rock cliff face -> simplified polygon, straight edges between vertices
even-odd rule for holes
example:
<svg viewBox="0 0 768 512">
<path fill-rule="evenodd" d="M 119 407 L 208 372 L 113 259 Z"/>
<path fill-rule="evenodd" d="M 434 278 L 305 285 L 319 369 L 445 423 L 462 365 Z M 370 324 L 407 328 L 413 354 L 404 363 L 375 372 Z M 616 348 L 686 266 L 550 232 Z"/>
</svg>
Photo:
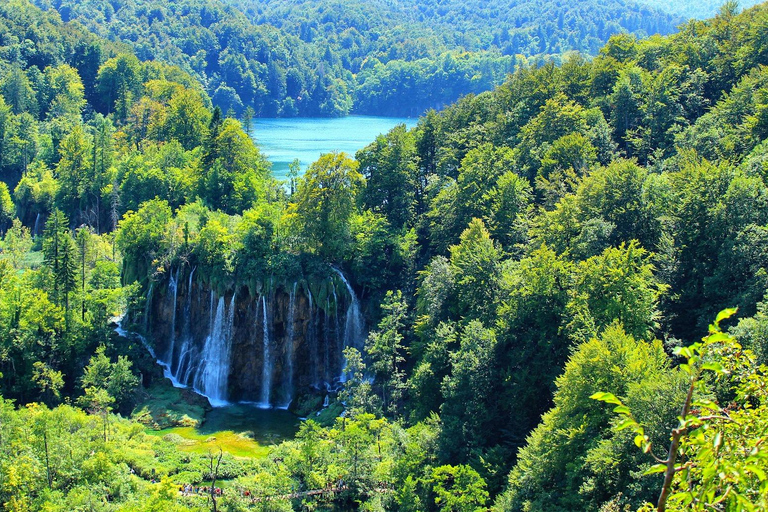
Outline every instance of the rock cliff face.
<svg viewBox="0 0 768 512">
<path fill-rule="evenodd" d="M 153 341 L 157 357 L 166 364 L 177 381 L 207 396 L 214 405 L 239 401 L 255 402 L 264 407 L 287 407 L 298 392 L 312 388 L 336 387 L 341 380 L 344 363 L 342 353 L 344 346 L 353 346 L 362 350 L 365 334 L 358 300 L 342 273 L 336 270 L 328 277 L 316 282 L 303 281 L 264 286 L 254 295 L 245 286 L 219 295 L 194 279 L 194 269 L 172 269 L 165 282 L 155 283 L 150 291 L 145 312 L 147 333 Z"/>
</svg>

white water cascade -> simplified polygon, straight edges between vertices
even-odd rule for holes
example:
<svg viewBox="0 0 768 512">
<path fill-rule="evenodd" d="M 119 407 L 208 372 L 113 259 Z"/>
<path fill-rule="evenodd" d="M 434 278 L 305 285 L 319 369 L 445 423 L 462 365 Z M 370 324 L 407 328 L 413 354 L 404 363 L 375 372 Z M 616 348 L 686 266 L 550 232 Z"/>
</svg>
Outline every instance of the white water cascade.
<svg viewBox="0 0 768 512">
<path fill-rule="evenodd" d="M 192 298 L 192 282 L 196 267 L 193 267 L 188 280 L 187 292 L 184 309 L 184 314 L 182 332 L 182 343 L 179 352 L 178 358 L 174 358 L 174 353 L 171 354 L 171 359 L 169 362 L 174 372 L 173 372 L 181 382 L 187 382 L 191 368 L 192 335 L 190 325 Z M 177 364 L 173 367 L 174 360 Z"/>
<path fill-rule="evenodd" d="M 339 269 L 332 267 L 344 283 L 351 298 L 351 302 L 346 313 L 344 335 L 344 348 L 351 346 L 362 352 L 364 350 L 365 334 L 365 330 L 364 319 L 359 304 L 358 300 L 354 291 L 344 275 Z M 340 379 L 343 383 L 346 379 L 345 371 L 346 367 L 346 362 L 344 359 Z"/>
<path fill-rule="evenodd" d="M 287 329 L 287 344 L 285 350 L 285 368 L 287 369 L 284 380 L 285 392 L 285 403 L 280 407 L 288 409 L 293 399 L 294 385 L 294 362 L 295 310 L 296 293 L 298 283 L 294 282 L 293 286 L 289 296 L 289 307 Z"/>
<path fill-rule="evenodd" d="M 262 379 L 261 400 L 259 406 L 262 408 L 271 408 L 270 400 L 273 366 L 271 358 L 270 342 L 269 337 L 269 326 L 267 312 L 266 295 L 262 296 L 263 324 L 263 354 Z"/>
<path fill-rule="evenodd" d="M 316 330 L 316 319 L 314 315 L 313 297 L 309 288 L 307 286 L 307 294 L 309 305 L 309 321 L 307 335 L 310 357 L 311 382 L 313 386 L 318 386 L 320 382 L 319 373 L 318 348 Z"/>
<path fill-rule="evenodd" d="M 199 393 L 207 397 L 212 405 L 216 407 L 227 405 L 227 383 L 229 374 L 231 346 L 235 307 L 235 298 L 234 293 L 225 318 L 225 305 L 223 296 L 219 298 L 212 324 L 211 330 L 205 341 L 197 370 L 195 375 L 193 388 Z"/>
<path fill-rule="evenodd" d="M 172 268 L 169 275 L 169 282 L 168 286 L 169 292 L 172 298 L 172 315 L 169 344 L 167 354 L 165 358 L 166 364 L 170 367 L 172 367 L 176 338 L 176 312 L 177 304 L 178 282 L 179 269 L 178 268 L 175 277 Z"/>
<path fill-rule="evenodd" d="M 145 306 L 143 322 L 144 324 L 144 333 L 148 332 L 149 324 L 149 316 L 151 304 L 154 282 L 150 281 L 145 301 Z"/>
</svg>

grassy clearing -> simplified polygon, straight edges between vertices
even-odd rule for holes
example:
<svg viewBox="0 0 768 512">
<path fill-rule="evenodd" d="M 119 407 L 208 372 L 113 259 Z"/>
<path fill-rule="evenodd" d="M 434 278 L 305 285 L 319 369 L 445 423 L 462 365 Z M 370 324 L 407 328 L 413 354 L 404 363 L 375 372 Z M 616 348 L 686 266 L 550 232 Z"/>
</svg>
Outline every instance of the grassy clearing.
<svg viewBox="0 0 768 512">
<path fill-rule="evenodd" d="M 263 458 L 268 455 L 270 447 L 260 444 L 246 435 L 230 431 L 221 431 L 210 434 L 200 432 L 194 427 L 175 427 L 156 431 L 147 431 L 149 435 L 161 437 L 176 444 L 181 451 L 200 454 L 207 454 L 209 450 L 217 451 L 219 447 L 225 452 L 236 457 Z"/>
</svg>

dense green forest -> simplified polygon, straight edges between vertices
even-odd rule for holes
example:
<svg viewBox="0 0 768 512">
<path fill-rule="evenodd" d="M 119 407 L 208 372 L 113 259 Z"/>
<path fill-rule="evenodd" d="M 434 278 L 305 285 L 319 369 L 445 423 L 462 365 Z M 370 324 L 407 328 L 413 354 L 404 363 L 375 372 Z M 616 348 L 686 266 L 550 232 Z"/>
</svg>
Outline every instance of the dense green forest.
<svg viewBox="0 0 768 512">
<path fill-rule="evenodd" d="M 725 2 L 721 0 L 687 0 L 672 2 L 665 0 L 638 0 L 638 3 L 649 6 L 674 15 L 683 17 L 687 19 L 692 18 L 705 19 L 716 15 L 720 8 Z M 739 6 L 743 8 L 748 8 L 761 3 L 759 0 L 743 0 L 739 2 Z"/>
<path fill-rule="evenodd" d="M 608 3 L 583 0 L 576 3 L 546 2 L 511 2 L 491 7 L 482 2 L 363 2 L 350 0 L 330 2 L 260 2 L 225 0 L 141 0 L 127 1 L 87 0 L 34 0 L 40 8 L 57 10 L 64 21 L 75 20 L 102 37 L 131 44 L 139 60 L 160 60 L 179 66 L 197 78 L 223 112 L 233 109 L 239 116 L 250 106 L 259 116 L 341 116 L 349 113 L 418 116 L 427 109 L 443 107 L 466 94 L 484 92 L 501 83 L 514 66 L 528 58 L 560 57 L 572 49 L 594 55 L 612 34 L 626 31 L 640 35 L 669 34 L 682 19 L 645 7 L 614 0 Z"/>
<path fill-rule="evenodd" d="M 641 38 L 625 33 L 612 36 L 592 60 L 575 54 L 562 61 L 521 66 L 497 89 L 463 98 L 441 111 L 428 111 L 413 130 L 397 127 L 354 155 L 328 153 L 288 183 L 279 183 L 242 122 L 213 106 L 209 83 L 170 55 L 142 54 L 139 35 L 131 45 L 101 37 L 23 0 L 0 4 L 0 444 L 0 502 L 6 510 L 497 510 L 501 511 L 652 510 L 664 487 L 667 510 L 762 510 L 768 507 L 767 387 L 768 339 L 768 107 L 768 5 L 746 10 L 729 3 L 712 20 L 687 22 L 674 36 Z M 303 423 L 295 438 L 258 453 L 193 452 L 178 434 L 155 435 L 142 407 L 163 377 L 139 337 L 116 334 L 114 321 L 127 312 L 131 328 L 148 335 L 148 347 L 162 346 L 146 329 L 152 302 L 181 269 L 193 268 L 188 281 L 221 297 L 265 297 L 264 288 L 317 280 L 335 272 L 348 276 L 370 327 L 364 350 L 345 348 L 345 381 L 323 413 Z M 295 36 L 241 22 L 251 30 L 273 34 L 312 62 L 313 47 Z M 307 389 L 290 407 L 302 415 L 314 413 L 323 397 Z M 259 498 L 335 486 L 338 492 L 268 501 Z M 122 24 L 126 30 L 162 25 L 174 2 L 166 2 L 152 23 Z M 183 495 L 178 485 L 217 486 L 227 492 Z M 321 295 L 331 310 L 330 290 Z"/>
</svg>

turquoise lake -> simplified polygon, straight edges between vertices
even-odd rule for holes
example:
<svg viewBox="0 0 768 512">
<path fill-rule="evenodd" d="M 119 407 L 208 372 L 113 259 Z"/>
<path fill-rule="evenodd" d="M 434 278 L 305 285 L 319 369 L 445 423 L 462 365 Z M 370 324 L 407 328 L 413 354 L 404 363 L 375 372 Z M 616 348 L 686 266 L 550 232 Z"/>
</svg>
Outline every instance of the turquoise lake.
<svg viewBox="0 0 768 512">
<path fill-rule="evenodd" d="M 287 177 L 289 164 L 295 159 L 299 159 L 303 171 L 317 160 L 321 154 L 337 151 L 343 151 L 354 157 L 355 152 L 370 144 L 380 134 L 384 134 L 400 123 L 405 123 L 408 129 L 417 125 L 417 118 L 404 118 L 361 116 L 348 116 L 341 118 L 269 118 L 255 119 L 252 124 L 251 135 L 272 164 L 273 175 L 279 180 Z"/>
</svg>

